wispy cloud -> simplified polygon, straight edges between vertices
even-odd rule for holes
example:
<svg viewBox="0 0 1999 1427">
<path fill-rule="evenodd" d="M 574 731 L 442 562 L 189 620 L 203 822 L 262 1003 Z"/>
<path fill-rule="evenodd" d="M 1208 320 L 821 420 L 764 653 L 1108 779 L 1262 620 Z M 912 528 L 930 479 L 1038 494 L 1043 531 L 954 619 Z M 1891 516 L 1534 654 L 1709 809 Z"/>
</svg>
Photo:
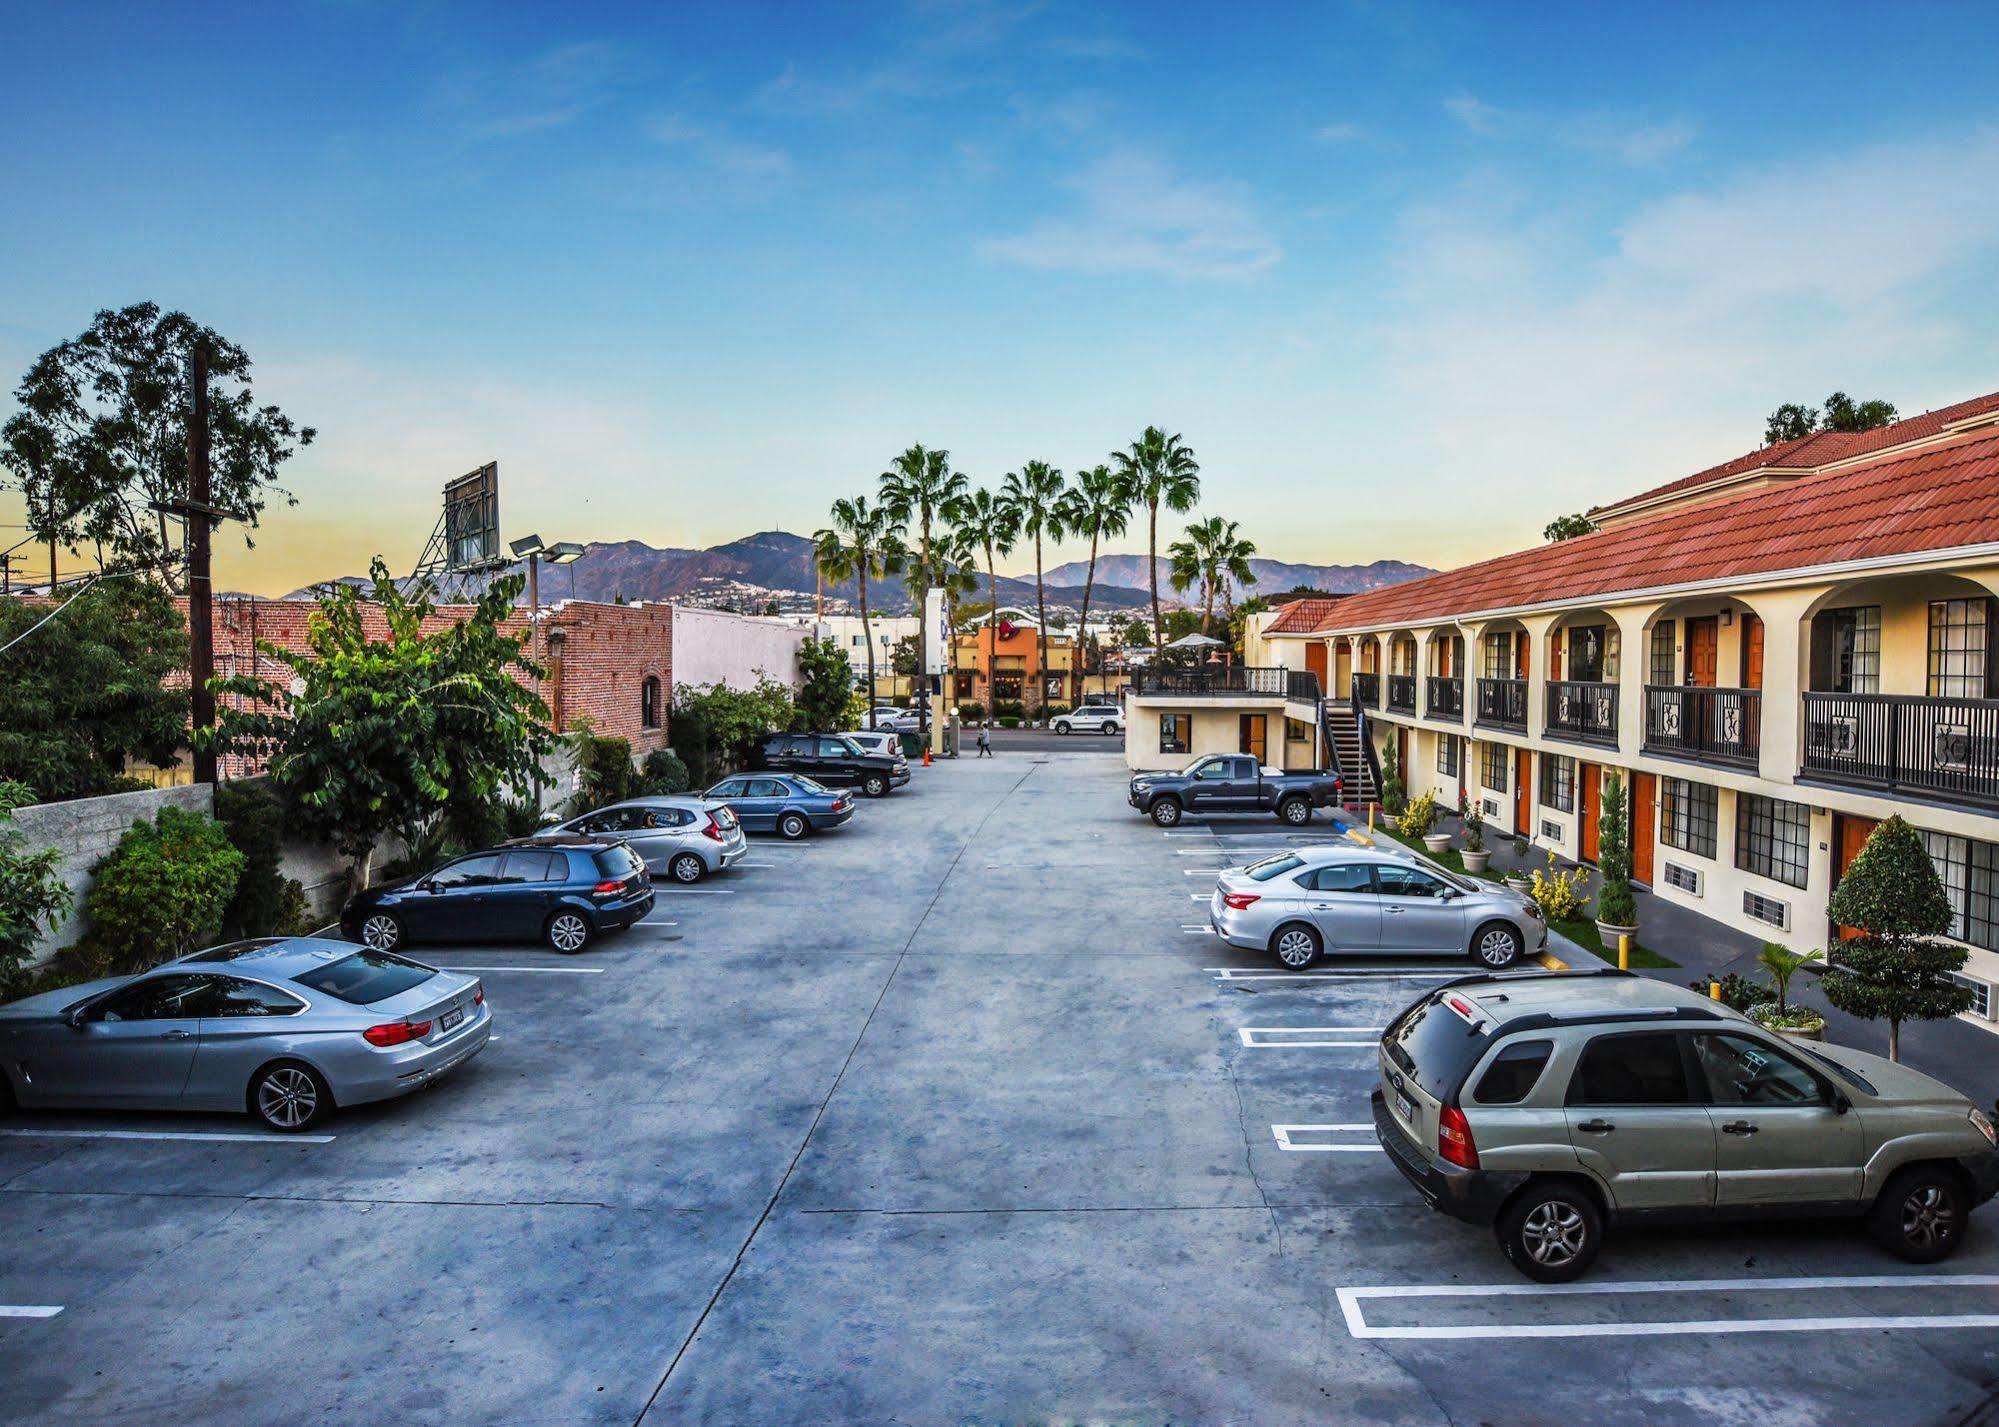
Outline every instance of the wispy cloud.
<svg viewBox="0 0 1999 1427">
<path fill-rule="evenodd" d="M 475 140 L 502 140 L 565 127 L 610 97 L 627 72 L 621 51 L 603 43 L 578 43 L 553 48 L 509 69 L 458 73 L 442 85 L 447 104 L 463 113 L 463 130 Z"/>
<path fill-rule="evenodd" d="M 1365 131 L 1357 124 L 1349 122 L 1327 123 L 1314 131 L 1313 137 L 1317 142 L 1327 144 L 1340 144 L 1354 142 L 1364 137 Z"/>
<path fill-rule="evenodd" d="M 739 138 L 716 123 L 697 123 L 677 114 L 658 119 L 648 126 L 648 135 L 654 142 L 684 153 L 703 166 L 733 177 L 749 179 L 775 179 L 791 173 L 791 157 L 783 149 Z"/>
<path fill-rule="evenodd" d="M 1246 188 L 1239 184 L 1195 181 L 1179 177 L 1156 156 L 1123 149 L 1103 157 L 1066 182 L 1077 196 L 1077 211 L 1070 216 L 1040 220 L 1021 233 L 982 240 L 978 250 L 993 259 L 1035 269 L 1092 273 L 1153 273 L 1184 280 L 1243 279 L 1266 270 L 1280 259 L 1282 250 L 1255 215 Z"/>
<path fill-rule="evenodd" d="M 1503 111 L 1467 92 L 1461 92 L 1445 98 L 1442 106 L 1469 131 L 1480 136 L 1492 136 L 1498 132 L 1503 118 Z"/>
<path fill-rule="evenodd" d="M 1563 140 L 1580 149 L 1612 156 L 1634 166 L 1644 166 L 1660 162 L 1685 150 L 1695 139 L 1697 131 L 1692 122 L 1682 119 L 1632 124 L 1607 116 L 1588 116 L 1562 125 L 1558 131 Z"/>
</svg>

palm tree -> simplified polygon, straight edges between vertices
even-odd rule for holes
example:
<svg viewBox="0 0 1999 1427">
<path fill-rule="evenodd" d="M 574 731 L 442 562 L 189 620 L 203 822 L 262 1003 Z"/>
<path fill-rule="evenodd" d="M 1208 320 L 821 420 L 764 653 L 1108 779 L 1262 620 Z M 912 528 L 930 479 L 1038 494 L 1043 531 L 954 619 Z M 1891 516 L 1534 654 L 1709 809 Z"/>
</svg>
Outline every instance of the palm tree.
<svg viewBox="0 0 1999 1427">
<path fill-rule="evenodd" d="M 1243 586 L 1255 583 L 1256 576 L 1248 561 L 1257 552 L 1254 543 L 1237 535 L 1238 523 L 1214 516 L 1187 526 L 1187 539 L 1173 543 L 1170 547 L 1172 587 L 1183 592 L 1193 584 L 1199 583 L 1203 601 L 1202 634 L 1209 633 L 1215 594 L 1220 590 L 1231 603 L 1230 581 Z"/>
<path fill-rule="evenodd" d="M 1037 707 L 1046 703 L 1046 660 L 1048 636 L 1043 575 L 1043 539 L 1059 541 L 1065 536 L 1064 482 L 1062 472 L 1042 461 L 1028 461 L 1020 471 L 1005 475 L 1000 498 L 1016 511 L 1021 533 L 1034 539 L 1038 633 Z"/>
<path fill-rule="evenodd" d="M 1018 514 L 1010 504 L 987 489 L 981 488 L 959 498 L 950 514 L 951 521 L 966 538 L 984 551 L 991 598 L 987 619 L 988 647 L 986 697 L 986 716 L 989 722 L 994 716 L 994 670 L 996 663 L 997 555 L 1010 553 L 1019 534 Z"/>
<path fill-rule="evenodd" d="M 928 651 L 927 594 L 937 582 L 933 556 L 933 525 L 942 518 L 947 507 L 969 489 L 965 476 L 951 470 L 948 450 L 928 449 L 917 443 L 895 458 L 879 478 L 879 501 L 893 520 L 907 529 L 913 525 L 917 540 L 910 569 L 909 587 L 916 602 L 918 621 L 918 675 L 927 689 Z"/>
<path fill-rule="evenodd" d="M 856 579 L 866 650 L 868 728 L 874 729 L 875 659 L 869 612 L 868 585 L 870 578 L 883 579 L 900 572 L 908 558 L 901 542 L 903 528 L 882 505 L 870 506 L 865 495 L 835 500 L 830 511 L 831 525 L 815 533 L 815 560 L 820 573 L 835 583 Z"/>
<path fill-rule="evenodd" d="M 1132 505 L 1144 504 L 1148 512 L 1148 574 L 1150 586 L 1154 648 L 1162 644 L 1158 567 L 1158 515 L 1161 504 L 1180 514 L 1192 509 L 1199 497 L 1199 468 L 1192 450 L 1184 445 L 1177 433 L 1168 437 L 1160 427 L 1149 426 L 1127 451 L 1112 453 L 1111 462 L 1118 477 L 1126 484 Z"/>
<path fill-rule="evenodd" d="M 959 496 L 943 514 L 954 523 L 937 535 L 936 549 L 939 563 L 938 582 L 944 593 L 947 639 L 946 694 L 942 705 L 946 709 L 953 707 L 956 699 L 957 649 L 956 635 L 959 605 L 963 596 L 976 593 L 978 548 L 969 531 L 957 522 L 956 515 L 964 498 Z"/>
<path fill-rule="evenodd" d="M 1087 628 L 1101 538 L 1123 535 L 1131 513 L 1132 499 L 1127 483 L 1111 471 L 1107 465 L 1100 465 L 1077 473 L 1064 496 L 1064 522 L 1071 533 L 1090 537 L 1090 552 L 1075 651 L 1073 702 L 1080 703 L 1082 695 L 1082 650 Z"/>
</svg>

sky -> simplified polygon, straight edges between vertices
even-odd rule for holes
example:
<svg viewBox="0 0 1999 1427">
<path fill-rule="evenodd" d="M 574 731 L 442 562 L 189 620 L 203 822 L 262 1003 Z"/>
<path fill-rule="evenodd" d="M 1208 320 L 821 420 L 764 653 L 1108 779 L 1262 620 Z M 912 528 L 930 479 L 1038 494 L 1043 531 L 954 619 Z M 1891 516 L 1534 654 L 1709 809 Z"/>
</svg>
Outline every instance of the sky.
<svg viewBox="0 0 1999 1427">
<path fill-rule="evenodd" d="M 12 64 L 0 93 L 0 406 L 36 354 L 83 329 L 96 309 L 147 299 L 188 312 L 249 350 L 257 393 L 321 434 L 285 471 L 299 504 L 269 510 L 253 551 L 224 538 L 217 582 L 272 594 L 367 564 L 414 565 L 450 477 L 498 460 L 505 534 L 702 547 L 775 526 L 808 534 L 912 441 L 942 447 L 981 484 L 1036 458 L 1069 470 L 1097 463 L 1152 422 L 1182 434 L 1202 463 L 1202 511 L 1236 519 L 1263 554 L 1294 561 L 1455 563 L 1535 543 L 1545 521 L 1752 450 L 1772 407 L 1843 389 L 1915 412 L 1999 388 L 1999 11 L 1988 5 L 1069 5 L 939 0 L 834 5 L 317 3 L 33 6 L 5 1 Z"/>
</svg>

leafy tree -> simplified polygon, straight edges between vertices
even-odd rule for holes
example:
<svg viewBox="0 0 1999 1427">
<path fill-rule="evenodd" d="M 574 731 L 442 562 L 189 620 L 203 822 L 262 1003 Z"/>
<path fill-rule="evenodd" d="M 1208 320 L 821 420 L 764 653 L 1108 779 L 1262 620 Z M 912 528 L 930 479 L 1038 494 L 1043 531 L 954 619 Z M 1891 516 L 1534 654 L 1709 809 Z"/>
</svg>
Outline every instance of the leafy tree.
<svg viewBox="0 0 1999 1427">
<path fill-rule="evenodd" d="M 947 513 L 953 524 L 938 535 L 938 581 L 945 593 L 944 608 L 948 632 L 946 667 L 947 692 L 954 699 L 958 672 L 958 631 L 962 601 L 967 596 L 976 593 L 979 546 L 970 530 L 958 522 L 965 498 L 961 496 L 953 502 Z"/>
<path fill-rule="evenodd" d="M 992 671 L 996 658 L 997 573 L 995 556 L 1011 552 L 1019 534 L 1019 514 L 1010 502 L 982 487 L 961 498 L 952 511 L 953 522 L 968 541 L 983 549 L 992 599 L 984 612 L 987 628 L 987 660 L 986 717 L 989 721 L 995 717 Z"/>
<path fill-rule="evenodd" d="M 222 918 L 220 933 L 224 940 L 298 932 L 306 910 L 303 889 L 297 881 L 283 876 L 281 868 L 286 816 L 282 800 L 264 779 L 242 779 L 218 784 L 214 796 L 215 816 L 230 844 L 244 855 L 242 869 Z"/>
<path fill-rule="evenodd" d="M 568 810 L 571 816 L 624 801 L 635 793 L 636 778 L 630 741 L 622 736 L 597 734 L 588 719 L 580 718 L 574 721 L 567 737 L 579 785 Z"/>
<path fill-rule="evenodd" d="M 646 795 L 657 796 L 674 795 L 688 792 L 692 786 L 691 774 L 683 760 L 672 750 L 656 749 L 649 753 L 644 761 L 638 781 L 637 791 Z"/>
<path fill-rule="evenodd" d="M 1618 926 L 1633 926 L 1637 920 L 1635 897 L 1631 884 L 1632 858 L 1629 812 L 1625 781 L 1620 774 L 1614 771 L 1605 776 L 1601 798 L 1598 863 L 1602 881 L 1598 896 L 1597 915 L 1601 921 Z"/>
<path fill-rule="evenodd" d="M 1064 496 L 1064 524 L 1076 536 L 1088 535 L 1090 547 L 1084 592 L 1078 623 L 1079 630 L 1087 629 L 1101 539 L 1120 536 L 1126 531 L 1132 511 L 1133 497 L 1129 485 L 1104 464 L 1076 473 Z M 1079 701 L 1082 696 L 1082 639 L 1077 640 L 1073 697 Z"/>
<path fill-rule="evenodd" d="M 1598 527 L 1586 514 L 1575 513 L 1556 517 L 1544 527 L 1544 539 L 1552 543 L 1564 541 L 1594 532 Z"/>
<path fill-rule="evenodd" d="M 913 633 L 900 637 L 890 652 L 890 668 L 893 675 L 914 679 L 920 666 L 919 636 Z"/>
<path fill-rule="evenodd" d="M 1144 622 L 1134 616 L 1122 622 L 1119 627 L 1120 639 L 1123 646 L 1133 648 L 1151 647 L 1153 643 L 1153 630 Z"/>
<path fill-rule="evenodd" d="M 293 499 L 277 483 L 280 467 L 315 436 L 272 405 L 257 406 L 249 383 L 250 359 L 244 350 L 180 312 L 163 313 L 152 302 L 99 312 L 84 333 L 41 354 L 15 389 L 18 411 L 0 429 L 0 467 L 23 496 L 29 529 L 42 544 L 95 545 L 101 565 L 152 566 L 177 583 L 178 542 L 165 515 L 149 506 L 186 495 L 188 392 L 191 356 L 198 345 L 208 352 L 212 500 L 254 527 L 269 498 Z"/>
<path fill-rule="evenodd" d="M 1899 1060 L 1899 1031 L 1903 1020 L 1944 1019 L 1971 1008 L 1971 992 L 1947 979 L 1945 973 L 1960 970 L 1968 955 L 1963 949 L 1932 939 L 1949 934 L 1954 919 L 1948 896 L 1918 833 L 1897 815 L 1878 825 L 1835 889 L 1828 908 L 1833 923 L 1857 929 L 1862 935 L 1843 943 L 1820 983 L 1831 1005 L 1860 1018 L 1889 1020 L 1889 1059 Z"/>
<path fill-rule="evenodd" d="M 675 749 L 687 766 L 694 783 L 703 787 L 741 766 L 753 741 L 767 734 L 791 729 L 795 717 L 793 697 L 786 686 L 762 677 L 751 690 L 737 690 L 720 683 L 701 688 L 680 688 L 676 693 L 673 711 Z"/>
<path fill-rule="evenodd" d="M 1227 624 L 1227 635 L 1230 646 L 1240 655 L 1245 652 L 1249 618 L 1257 614 L 1265 612 L 1271 608 L 1270 602 L 1260 596 L 1253 596 L 1239 604 L 1230 612 Z"/>
<path fill-rule="evenodd" d="M 830 510 L 831 524 L 815 533 L 815 560 L 819 571 L 834 583 L 856 579 L 866 650 L 867 695 L 870 701 L 869 728 L 873 727 L 872 704 L 876 691 L 875 659 L 869 608 L 868 581 L 887 578 L 902 571 L 909 557 L 902 544 L 903 526 L 884 505 L 870 506 L 865 495 L 835 500 Z"/>
<path fill-rule="evenodd" d="M 135 821 L 110 854 L 97 865 L 84 905 L 93 950 L 114 971 L 133 971 L 188 954 L 217 939 L 245 860 L 213 817 L 168 805 L 151 821 Z"/>
<path fill-rule="evenodd" d="M 1254 543 L 1238 535 L 1239 523 L 1214 516 L 1187 526 L 1187 538 L 1170 545 L 1171 581 L 1177 593 L 1199 584 L 1203 603 L 1200 633 L 1208 635 L 1216 593 L 1220 592 L 1232 603 L 1231 582 L 1244 586 L 1255 583 L 1257 577 L 1248 560 L 1257 553 Z"/>
<path fill-rule="evenodd" d="M 1048 630 L 1043 573 L 1043 539 L 1058 541 L 1064 538 L 1067 509 L 1063 499 L 1065 488 L 1062 471 L 1041 461 L 1028 461 L 1020 471 L 1006 474 L 1000 498 L 1015 510 L 1020 532 L 1034 541 L 1037 614 L 1037 705 L 1046 702 Z"/>
<path fill-rule="evenodd" d="M 1111 453 L 1111 465 L 1128 493 L 1132 506 L 1144 505 L 1148 515 L 1148 564 L 1154 645 L 1164 644 L 1158 578 L 1158 516 L 1161 505 L 1181 514 L 1192 509 L 1200 497 L 1199 467 L 1192 449 L 1184 445 L 1178 433 L 1169 436 L 1159 427 L 1149 426 L 1126 451 Z"/>
<path fill-rule="evenodd" d="M 1392 737 L 1386 741 L 1381 761 L 1382 778 L 1380 791 L 1383 809 L 1391 815 L 1399 815 L 1406 799 L 1406 792 L 1402 781 L 1398 750 L 1398 740 Z"/>
<path fill-rule="evenodd" d="M 1896 406 L 1884 400 L 1873 399 L 1856 402 L 1843 391 L 1835 391 L 1825 401 L 1823 410 L 1797 403 L 1785 403 L 1772 412 L 1766 423 L 1764 445 L 1769 446 L 1801 438 L 1819 431 L 1860 432 L 1875 429 L 1892 423 L 1898 414 Z"/>
<path fill-rule="evenodd" d="M 928 449 L 919 444 L 906 449 L 879 478 L 878 500 L 896 524 L 912 528 L 917 544 L 906 561 L 907 581 L 918 615 L 918 670 L 927 669 L 928 622 L 925 614 L 929 589 L 940 582 L 933 537 L 936 525 L 945 518 L 953 503 L 969 491 L 965 476 L 951 470 L 948 451 Z"/>
<path fill-rule="evenodd" d="M 0 601 L 0 646 L 10 646 L 0 653 L 0 777 L 30 784 L 44 801 L 92 796 L 117 789 L 128 761 L 137 758 L 170 767 L 187 741 L 189 699 L 184 687 L 174 687 L 173 675 L 186 673 L 188 654 L 188 630 L 169 593 L 153 582 L 121 577 L 106 580 L 63 597 L 53 618 L 48 604 L 19 600 Z"/>
<path fill-rule="evenodd" d="M 458 797 L 490 802 L 505 788 L 518 793 L 540 786 L 542 761 L 557 745 L 547 708 L 527 682 L 545 674 L 525 653 L 529 635 L 504 630 L 524 581 L 513 575 L 492 582 L 463 621 L 437 627 L 434 586 L 427 581 L 399 586 L 378 556 L 372 563 L 373 599 L 365 604 L 353 586 L 327 589 L 309 623 L 307 648 L 297 652 L 265 641 L 259 650 L 291 672 L 290 689 L 258 676 L 216 679 L 215 690 L 253 701 L 248 709 L 218 709 L 217 748 L 265 756 L 275 785 L 289 797 L 300 830 L 323 836 L 352 861 L 355 887 L 366 887 L 374 846 L 389 831 L 412 834 Z"/>
<path fill-rule="evenodd" d="M 37 801 L 35 789 L 18 782 L 0 781 L 0 1001 L 22 993 L 22 969 L 38 943 L 72 907 L 72 893 L 60 875 L 61 852 L 57 849 L 27 850 L 27 839 L 14 822 L 14 810 Z"/>
<path fill-rule="evenodd" d="M 795 726 L 802 731 L 835 731 L 844 727 L 854 683 L 853 669 L 847 652 L 833 639 L 807 638 L 802 645 L 799 658 L 801 684 L 796 699 Z"/>
</svg>

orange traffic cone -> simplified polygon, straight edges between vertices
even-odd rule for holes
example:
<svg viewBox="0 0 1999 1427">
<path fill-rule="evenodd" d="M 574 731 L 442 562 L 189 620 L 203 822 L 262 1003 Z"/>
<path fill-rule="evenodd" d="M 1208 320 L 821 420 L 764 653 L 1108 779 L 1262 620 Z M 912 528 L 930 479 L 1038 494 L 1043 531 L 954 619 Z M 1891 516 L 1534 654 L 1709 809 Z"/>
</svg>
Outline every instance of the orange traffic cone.
<svg viewBox="0 0 1999 1427">
<path fill-rule="evenodd" d="M 933 764 L 931 747 L 926 746 L 923 753 L 922 764 L 923 767 L 929 767 Z"/>
</svg>

